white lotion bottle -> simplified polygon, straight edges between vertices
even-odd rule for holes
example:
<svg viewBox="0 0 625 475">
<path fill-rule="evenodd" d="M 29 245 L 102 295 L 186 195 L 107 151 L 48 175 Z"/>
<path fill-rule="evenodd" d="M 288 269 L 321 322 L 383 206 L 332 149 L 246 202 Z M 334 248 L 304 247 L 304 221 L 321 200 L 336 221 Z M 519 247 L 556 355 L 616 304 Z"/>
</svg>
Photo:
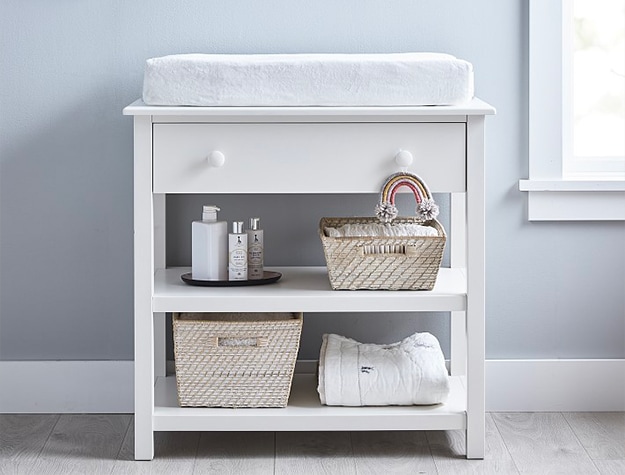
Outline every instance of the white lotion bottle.
<svg viewBox="0 0 625 475">
<path fill-rule="evenodd" d="M 248 280 L 248 255 L 247 234 L 243 232 L 243 222 L 232 222 L 232 232 L 228 236 L 228 280 L 232 281 L 237 280 Z"/>
<path fill-rule="evenodd" d="M 263 231 L 260 227 L 260 218 L 250 218 L 250 229 L 246 230 L 248 242 L 248 280 L 258 280 L 263 278 L 264 270 L 264 240 Z"/>
<path fill-rule="evenodd" d="M 192 222 L 192 279 L 197 280 L 227 280 L 227 264 L 228 238 L 227 221 L 217 221 L 217 212 L 221 209 L 213 205 L 203 205 L 202 220 Z"/>
</svg>

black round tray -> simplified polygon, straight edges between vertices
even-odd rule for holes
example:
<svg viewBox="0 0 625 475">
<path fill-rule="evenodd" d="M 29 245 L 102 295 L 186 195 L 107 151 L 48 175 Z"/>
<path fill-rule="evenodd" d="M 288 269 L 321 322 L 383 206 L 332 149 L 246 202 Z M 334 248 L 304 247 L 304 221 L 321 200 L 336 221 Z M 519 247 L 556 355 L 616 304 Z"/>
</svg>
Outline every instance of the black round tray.
<svg viewBox="0 0 625 475">
<path fill-rule="evenodd" d="M 231 281 L 227 280 L 194 280 L 191 273 L 186 273 L 181 275 L 181 278 L 186 284 L 195 286 L 218 287 L 227 287 L 246 286 L 263 285 L 270 284 L 278 281 L 282 275 L 280 272 L 268 271 L 264 271 L 263 278 L 252 280 L 235 280 Z"/>
</svg>

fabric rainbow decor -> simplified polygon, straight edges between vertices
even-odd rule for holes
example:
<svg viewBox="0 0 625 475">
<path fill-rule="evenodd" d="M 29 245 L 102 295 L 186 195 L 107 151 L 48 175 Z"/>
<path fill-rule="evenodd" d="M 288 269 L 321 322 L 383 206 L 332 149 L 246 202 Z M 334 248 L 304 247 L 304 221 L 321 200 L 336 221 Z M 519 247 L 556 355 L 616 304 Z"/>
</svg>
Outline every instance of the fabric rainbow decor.
<svg viewBox="0 0 625 475">
<path fill-rule="evenodd" d="M 403 187 L 407 187 L 411 189 L 417 202 L 416 215 L 425 222 L 435 219 L 439 212 L 439 208 L 432 198 L 429 190 L 426 184 L 415 174 L 404 172 L 400 172 L 390 176 L 386 181 L 382 189 L 380 202 L 376 206 L 376 215 L 383 223 L 390 223 L 397 217 L 398 211 L 395 205 L 395 196 L 399 188 Z"/>
</svg>

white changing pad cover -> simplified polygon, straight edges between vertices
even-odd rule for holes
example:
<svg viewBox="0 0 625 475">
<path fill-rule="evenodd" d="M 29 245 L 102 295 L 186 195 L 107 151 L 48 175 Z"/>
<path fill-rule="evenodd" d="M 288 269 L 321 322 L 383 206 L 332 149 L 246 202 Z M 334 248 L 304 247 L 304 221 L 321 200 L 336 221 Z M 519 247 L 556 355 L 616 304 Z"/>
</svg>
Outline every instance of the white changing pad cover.
<svg viewBox="0 0 625 475">
<path fill-rule="evenodd" d="M 450 384 L 443 354 L 438 341 L 432 334 L 425 332 L 414 334 L 397 343 L 387 345 L 365 344 L 339 335 L 331 334 L 324 334 L 320 353 L 318 391 L 321 403 L 326 405 L 343 406 L 425 405 L 435 404 L 445 402 L 449 394 Z"/>
<path fill-rule="evenodd" d="M 143 101 L 148 105 L 187 106 L 397 106 L 452 105 L 464 103 L 473 98 L 473 68 L 471 63 L 443 53 L 333 54 L 180 54 L 147 59 L 144 72 Z"/>
</svg>

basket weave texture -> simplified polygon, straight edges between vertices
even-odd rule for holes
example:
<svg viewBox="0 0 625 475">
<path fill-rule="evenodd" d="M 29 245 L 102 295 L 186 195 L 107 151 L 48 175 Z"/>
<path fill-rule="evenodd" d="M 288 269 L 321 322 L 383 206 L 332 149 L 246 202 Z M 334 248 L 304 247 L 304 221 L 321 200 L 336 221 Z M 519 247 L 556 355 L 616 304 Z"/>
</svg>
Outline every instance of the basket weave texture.
<svg viewBox="0 0 625 475">
<path fill-rule="evenodd" d="M 364 224 L 379 223 L 378 218 L 366 217 L 354 217 L 350 218 L 322 218 L 319 224 L 319 233 L 323 246 L 331 287 L 336 290 L 433 290 L 441 263 L 446 240 L 446 234 L 441 224 L 436 219 L 423 223 L 418 217 L 398 217 L 392 222 L 406 224 L 419 224 L 432 227 L 437 230 L 437 236 L 367 237 L 327 237 L 324 231 L 326 227 L 339 227 L 345 224 Z"/>
<path fill-rule="evenodd" d="M 181 313 L 173 315 L 175 366 L 179 405 L 195 407 L 285 407 L 288 401 L 299 344 L 303 318 L 301 313 Z"/>
</svg>

